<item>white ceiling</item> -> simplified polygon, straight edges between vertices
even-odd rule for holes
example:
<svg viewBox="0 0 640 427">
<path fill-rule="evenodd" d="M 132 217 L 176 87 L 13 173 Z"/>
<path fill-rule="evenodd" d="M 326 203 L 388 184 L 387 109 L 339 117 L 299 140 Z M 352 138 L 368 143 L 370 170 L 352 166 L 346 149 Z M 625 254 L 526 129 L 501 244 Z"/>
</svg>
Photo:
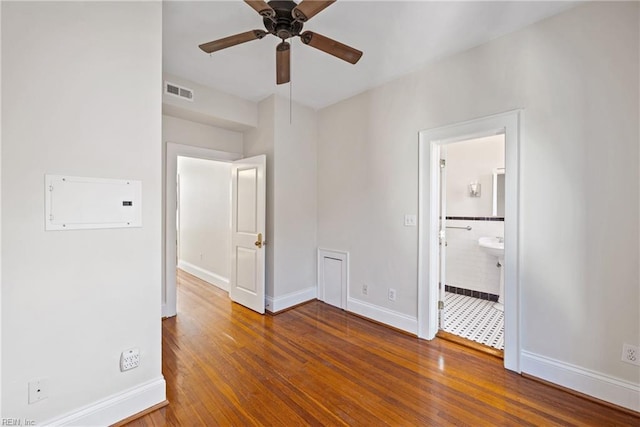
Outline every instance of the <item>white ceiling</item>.
<svg viewBox="0 0 640 427">
<path fill-rule="evenodd" d="M 274 93 L 288 96 L 291 88 L 293 100 L 315 108 L 321 108 L 413 71 L 429 62 L 476 46 L 574 6 L 577 2 L 511 1 L 496 2 L 366 1 L 339 0 L 306 23 L 304 28 L 332 38 L 363 51 L 364 55 L 355 66 L 301 43 L 299 37 L 293 40 L 291 54 L 291 71 L 292 85 L 275 85 L 275 48 L 280 39 L 270 36 L 207 55 L 198 48 L 199 44 L 253 29 L 263 29 L 261 17 L 242 0 L 229 1 L 168 1 L 163 5 L 163 66 L 165 72 L 253 101 L 258 101 Z"/>
</svg>

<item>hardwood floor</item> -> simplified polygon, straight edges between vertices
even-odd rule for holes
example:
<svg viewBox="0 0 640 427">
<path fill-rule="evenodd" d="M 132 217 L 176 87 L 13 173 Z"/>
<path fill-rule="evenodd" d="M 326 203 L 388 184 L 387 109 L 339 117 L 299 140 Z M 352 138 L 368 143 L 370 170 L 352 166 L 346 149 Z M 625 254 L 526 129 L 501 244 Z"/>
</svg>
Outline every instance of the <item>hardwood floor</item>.
<svg viewBox="0 0 640 427">
<path fill-rule="evenodd" d="M 312 302 L 275 316 L 262 316 L 231 302 L 225 293 L 185 273 L 179 272 L 178 316 L 163 321 L 163 372 L 167 381 L 169 405 L 132 422 L 127 426 L 302 425 L 398 426 L 485 425 L 640 426 L 640 418 L 584 399 L 504 370 L 501 360 L 437 338 L 429 343 L 349 314 L 318 301 Z"/>
</svg>

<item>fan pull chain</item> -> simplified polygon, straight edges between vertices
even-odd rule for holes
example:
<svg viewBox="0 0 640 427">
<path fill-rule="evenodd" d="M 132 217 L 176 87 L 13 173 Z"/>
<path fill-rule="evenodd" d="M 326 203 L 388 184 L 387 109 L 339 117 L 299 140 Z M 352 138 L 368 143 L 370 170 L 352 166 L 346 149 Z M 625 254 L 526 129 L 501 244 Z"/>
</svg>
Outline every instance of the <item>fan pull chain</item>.
<svg viewBox="0 0 640 427">
<path fill-rule="evenodd" d="M 289 91 L 290 111 L 290 126 L 292 123 L 292 83 L 293 79 L 291 76 L 291 70 L 292 68 L 290 64 L 290 72 Z M 293 44 L 291 41 L 290 46 L 291 44 L 290 49 L 292 49 Z M 292 41 L 291 38 L 288 40 Z"/>
</svg>

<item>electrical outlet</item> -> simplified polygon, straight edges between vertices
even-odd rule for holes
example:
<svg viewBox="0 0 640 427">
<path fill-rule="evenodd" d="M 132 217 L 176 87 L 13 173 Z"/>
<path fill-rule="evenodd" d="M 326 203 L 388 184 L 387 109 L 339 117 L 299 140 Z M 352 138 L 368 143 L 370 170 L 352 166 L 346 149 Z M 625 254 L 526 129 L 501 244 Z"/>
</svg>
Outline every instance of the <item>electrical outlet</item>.
<svg viewBox="0 0 640 427">
<path fill-rule="evenodd" d="M 139 351 L 136 347 L 132 349 L 126 350 L 122 352 L 120 360 L 120 370 L 123 372 L 131 369 L 138 368 L 140 360 Z"/>
<path fill-rule="evenodd" d="M 28 403 L 31 404 L 38 402 L 44 399 L 48 398 L 48 379 L 44 378 L 33 380 L 28 383 Z"/>
<path fill-rule="evenodd" d="M 622 351 L 622 361 L 632 364 L 640 366 L 640 348 L 624 343 Z"/>
<path fill-rule="evenodd" d="M 368 295 L 368 286 L 367 284 L 363 284 L 362 287 L 362 294 L 364 295 Z"/>
<path fill-rule="evenodd" d="M 388 299 L 391 301 L 395 301 L 396 299 L 396 290 L 393 288 L 389 288 L 388 293 Z"/>
</svg>

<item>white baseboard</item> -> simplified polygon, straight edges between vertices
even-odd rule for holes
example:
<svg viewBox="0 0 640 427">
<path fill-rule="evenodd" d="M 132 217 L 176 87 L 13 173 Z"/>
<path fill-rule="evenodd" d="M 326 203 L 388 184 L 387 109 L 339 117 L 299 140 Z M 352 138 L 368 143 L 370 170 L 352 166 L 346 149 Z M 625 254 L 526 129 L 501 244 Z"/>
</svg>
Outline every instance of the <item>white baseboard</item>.
<svg viewBox="0 0 640 427">
<path fill-rule="evenodd" d="M 266 310 L 270 312 L 275 313 L 305 302 L 316 299 L 317 295 L 317 290 L 316 285 L 308 288 L 287 294 L 275 298 L 270 296 L 266 296 Z"/>
<path fill-rule="evenodd" d="M 636 384 L 615 378 L 577 366 L 525 351 L 521 353 L 521 362 L 522 372 L 610 403 L 629 409 L 640 412 L 640 384 Z"/>
<path fill-rule="evenodd" d="M 166 400 L 166 385 L 164 377 L 160 377 L 146 383 L 113 395 L 107 398 L 57 418 L 37 424 L 49 426 L 101 426 L 110 425 L 143 411 Z"/>
<path fill-rule="evenodd" d="M 364 317 L 380 322 L 409 333 L 417 335 L 418 325 L 417 318 L 366 302 L 349 297 L 347 300 L 347 311 L 349 311 Z"/>
<path fill-rule="evenodd" d="M 207 270 L 190 263 L 183 260 L 179 260 L 177 266 L 178 268 L 199 278 L 225 291 L 229 292 L 229 279 Z"/>
</svg>

